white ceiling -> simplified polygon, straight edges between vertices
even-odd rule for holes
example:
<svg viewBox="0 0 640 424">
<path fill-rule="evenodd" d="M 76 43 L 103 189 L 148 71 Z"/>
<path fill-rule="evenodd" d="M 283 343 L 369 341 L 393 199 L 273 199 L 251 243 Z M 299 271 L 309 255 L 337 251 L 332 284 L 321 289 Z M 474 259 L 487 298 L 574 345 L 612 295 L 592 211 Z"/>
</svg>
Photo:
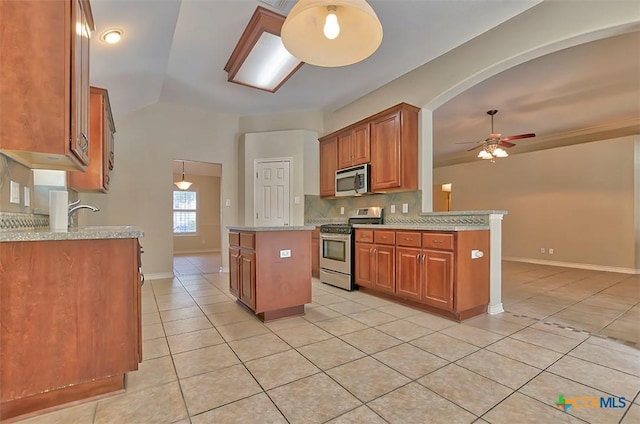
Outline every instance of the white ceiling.
<svg viewBox="0 0 640 424">
<path fill-rule="evenodd" d="M 332 111 L 345 105 L 537 4 L 538 0 L 369 0 L 383 25 L 384 39 L 376 54 L 357 64 L 340 68 L 322 68 L 306 64 L 274 94 L 226 82 L 223 68 L 257 5 L 270 7 L 256 0 L 92 0 L 92 7 L 96 28 L 91 47 L 91 84 L 108 88 L 113 111 L 116 119 L 149 105 L 162 101 L 209 109 L 221 113 L 249 115 L 308 110 Z M 483 139 L 489 134 L 490 124 L 486 110 L 499 109 L 495 122 L 496 131 L 506 135 L 535 132 L 538 138 L 525 140 L 511 150 L 516 151 L 525 143 L 542 146 L 546 135 L 640 117 L 640 35 L 631 34 L 572 48 L 518 66 L 479 84 L 434 111 L 434 161 L 444 157 L 473 158 L 465 150 L 473 146 L 455 143 Z M 124 39 L 118 46 L 107 45 L 99 40 L 99 33 L 112 26 L 124 29 Z"/>
</svg>

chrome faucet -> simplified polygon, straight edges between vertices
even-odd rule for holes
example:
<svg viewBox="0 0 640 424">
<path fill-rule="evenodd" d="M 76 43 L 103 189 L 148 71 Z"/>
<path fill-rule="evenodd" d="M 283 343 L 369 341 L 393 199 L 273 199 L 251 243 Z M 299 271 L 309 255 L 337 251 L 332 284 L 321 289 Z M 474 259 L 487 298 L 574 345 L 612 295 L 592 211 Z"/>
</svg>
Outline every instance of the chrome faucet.
<svg viewBox="0 0 640 424">
<path fill-rule="evenodd" d="M 74 226 L 74 224 L 73 213 L 80 209 L 88 209 L 92 211 L 92 212 L 96 212 L 100 210 L 99 208 L 89 205 L 81 205 L 79 200 L 76 201 L 69 204 L 68 216 L 69 218 L 69 227 Z"/>
</svg>

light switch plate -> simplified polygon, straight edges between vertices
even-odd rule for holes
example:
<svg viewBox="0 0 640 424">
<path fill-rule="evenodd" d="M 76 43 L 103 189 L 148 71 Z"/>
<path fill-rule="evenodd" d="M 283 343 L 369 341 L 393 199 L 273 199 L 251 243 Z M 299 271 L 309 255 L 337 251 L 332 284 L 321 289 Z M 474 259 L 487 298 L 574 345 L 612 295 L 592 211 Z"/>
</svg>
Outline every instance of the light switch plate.
<svg viewBox="0 0 640 424">
<path fill-rule="evenodd" d="M 396 205 L 394 204 L 393 203 L 390 207 L 390 213 L 395 214 L 396 212 Z"/>
<path fill-rule="evenodd" d="M 404 203 L 402 206 L 402 213 L 407 213 L 409 212 L 409 208 L 407 203 Z"/>
<path fill-rule="evenodd" d="M 340 214 L 343 215 L 344 215 L 344 207 L 340 207 Z"/>
<path fill-rule="evenodd" d="M 16 182 L 12 181 L 10 181 L 10 203 L 19 204 L 20 202 L 20 184 Z"/>
<path fill-rule="evenodd" d="M 300 204 L 301 200 L 300 196 L 295 196 L 294 199 L 294 204 Z"/>
<path fill-rule="evenodd" d="M 231 207 L 231 201 L 230 199 L 226 199 L 225 204 L 225 206 L 229 207 L 230 205 Z"/>
<path fill-rule="evenodd" d="M 23 203 L 25 207 L 29 207 L 30 205 L 30 187 L 24 186 L 23 189 Z"/>
</svg>

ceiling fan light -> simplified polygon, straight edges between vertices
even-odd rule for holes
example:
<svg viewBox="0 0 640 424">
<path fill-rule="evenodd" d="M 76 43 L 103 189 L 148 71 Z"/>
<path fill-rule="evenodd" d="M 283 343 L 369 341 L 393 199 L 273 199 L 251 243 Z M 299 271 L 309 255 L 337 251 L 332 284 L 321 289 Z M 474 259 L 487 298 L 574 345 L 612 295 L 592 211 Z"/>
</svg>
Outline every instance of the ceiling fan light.
<svg viewBox="0 0 640 424">
<path fill-rule="evenodd" d="M 492 159 L 493 157 L 490 153 L 483 149 L 483 150 L 480 151 L 477 157 L 483 159 Z"/>
<path fill-rule="evenodd" d="M 495 149 L 495 150 L 493 153 L 494 156 L 500 158 L 504 158 L 509 156 L 507 152 L 503 149 L 499 147 Z"/>
</svg>

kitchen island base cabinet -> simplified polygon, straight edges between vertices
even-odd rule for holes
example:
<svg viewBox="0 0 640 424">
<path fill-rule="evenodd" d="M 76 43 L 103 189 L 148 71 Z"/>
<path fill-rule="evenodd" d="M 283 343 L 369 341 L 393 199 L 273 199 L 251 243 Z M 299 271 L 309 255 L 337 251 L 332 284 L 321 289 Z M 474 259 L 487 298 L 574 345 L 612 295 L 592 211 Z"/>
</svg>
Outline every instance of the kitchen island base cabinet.
<svg viewBox="0 0 640 424">
<path fill-rule="evenodd" d="M 0 331 L 0 421 L 62 404 L 124 390 L 124 373 L 138 369 L 141 353 L 141 299 L 138 239 L 108 239 L 10 242 L 0 243 L 0 305 L 2 313 L 2 327 Z"/>
<path fill-rule="evenodd" d="M 304 314 L 304 305 L 311 302 L 311 230 L 261 230 L 251 226 L 252 231 L 229 231 L 230 291 L 240 303 L 257 315 L 263 322 L 285 317 Z"/>
<path fill-rule="evenodd" d="M 485 312 L 489 301 L 489 231 L 482 230 L 445 232 L 423 231 L 398 231 L 362 229 L 358 228 L 356 232 L 356 281 L 361 291 L 390 299 L 456 320 L 461 321 Z M 381 257 L 380 252 L 392 251 L 393 247 L 383 245 L 395 245 L 395 258 L 388 255 Z M 472 250 L 482 251 L 484 256 L 472 258 Z M 380 270 L 395 269 L 395 274 L 390 277 L 388 273 Z"/>
</svg>

